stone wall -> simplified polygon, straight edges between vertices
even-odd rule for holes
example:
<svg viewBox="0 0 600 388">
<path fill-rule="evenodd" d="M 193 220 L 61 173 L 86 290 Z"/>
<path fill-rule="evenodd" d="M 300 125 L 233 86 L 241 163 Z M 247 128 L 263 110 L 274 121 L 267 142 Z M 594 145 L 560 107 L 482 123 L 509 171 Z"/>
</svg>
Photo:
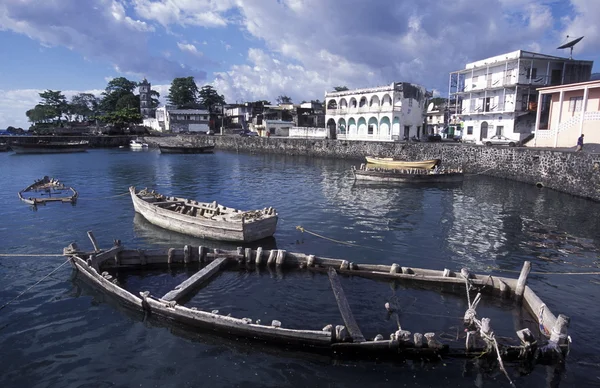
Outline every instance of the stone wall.
<svg viewBox="0 0 600 388">
<path fill-rule="evenodd" d="M 303 155 L 355 160 L 359 163 L 364 160 L 364 155 L 375 155 L 393 157 L 408 160 L 417 160 L 438 158 L 442 159 L 442 165 L 451 168 L 462 167 L 467 174 L 482 174 L 525 182 L 600 201 L 600 155 L 588 153 L 577 153 L 570 151 L 556 151 L 522 147 L 489 147 L 456 143 L 415 143 L 347 141 L 323 139 L 294 139 L 227 136 L 179 136 L 168 138 L 145 138 L 148 143 L 160 141 L 201 144 L 215 144 L 217 149 L 228 150 L 239 152 L 264 152 L 291 155 Z"/>
<path fill-rule="evenodd" d="M 324 139 L 327 137 L 328 131 L 326 128 L 316 127 L 292 127 L 289 132 L 289 136 L 295 138 L 317 138 Z"/>
</svg>

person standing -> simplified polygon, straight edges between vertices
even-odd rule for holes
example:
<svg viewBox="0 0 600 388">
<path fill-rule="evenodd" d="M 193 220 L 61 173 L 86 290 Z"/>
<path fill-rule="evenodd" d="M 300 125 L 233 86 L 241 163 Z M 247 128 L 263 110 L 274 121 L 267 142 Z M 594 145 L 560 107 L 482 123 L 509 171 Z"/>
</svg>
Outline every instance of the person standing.
<svg viewBox="0 0 600 388">
<path fill-rule="evenodd" d="M 578 152 L 582 151 L 584 138 L 584 134 L 580 134 L 582 135 L 578 138 L 577 143 L 576 152 Z"/>
</svg>

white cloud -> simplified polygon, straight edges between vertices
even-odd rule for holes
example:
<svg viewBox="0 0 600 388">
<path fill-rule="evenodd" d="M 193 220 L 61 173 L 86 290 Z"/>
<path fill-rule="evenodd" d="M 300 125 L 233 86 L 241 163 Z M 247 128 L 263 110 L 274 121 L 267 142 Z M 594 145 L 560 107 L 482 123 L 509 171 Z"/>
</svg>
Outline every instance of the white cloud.
<svg viewBox="0 0 600 388">
<path fill-rule="evenodd" d="M 195 45 L 190 43 L 178 42 L 177 45 L 178 47 L 181 51 L 189 53 L 196 56 L 203 56 L 203 53 L 197 49 Z"/>
<path fill-rule="evenodd" d="M 208 27 L 223 27 L 230 23 L 223 13 L 231 8 L 235 3 L 231 0 L 166 0 L 162 1 L 150 0 L 133 0 L 134 8 L 137 14 L 141 17 L 147 20 L 154 20 L 166 27 L 172 24 L 184 25 L 194 25 Z"/>
</svg>

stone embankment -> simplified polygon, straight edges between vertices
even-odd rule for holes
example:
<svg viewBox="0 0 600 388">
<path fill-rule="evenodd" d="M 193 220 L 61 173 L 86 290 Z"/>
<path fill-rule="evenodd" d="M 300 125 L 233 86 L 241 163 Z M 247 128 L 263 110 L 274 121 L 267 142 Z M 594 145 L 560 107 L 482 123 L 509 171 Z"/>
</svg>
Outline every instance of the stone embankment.
<svg viewBox="0 0 600 388">
<path fill-rule="evenodd" d="M 314 139 L 267 138 L 232 136 L 176 136 L 161 138 L 148 137 L 144 140 L 151 144 L 162 142 L 174 144 L 215 144 L 217 149 L 241 152 L 258 152 L 325 157 L 354 160 L 358 163 L 367 155 L 391 156 L 407 160 L 417 160 L 437 158 L 442 159 L 442 165 L 451 168 L 462 167 L 466 173 L 487 175 L 524 182 L 595 200 L 600 202 L 600 155 L 585 152 L 579 153 L 566 150 L 544 150 L 522 147 L 489 147 L 456 143 L 410 143 L 372 142 Z"/>
</svg>

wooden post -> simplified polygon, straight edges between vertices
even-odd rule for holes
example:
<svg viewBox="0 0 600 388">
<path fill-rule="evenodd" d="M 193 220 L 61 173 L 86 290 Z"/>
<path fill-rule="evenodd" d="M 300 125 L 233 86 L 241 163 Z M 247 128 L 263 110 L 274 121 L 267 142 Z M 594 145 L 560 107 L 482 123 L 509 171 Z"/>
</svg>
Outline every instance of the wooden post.
<svg viewBox="0 0 600 388">
<path fill-rule="evenodd" d="M 95 236 L 94 236 L 92 231 L 88 231 L 87 234 L 94 248 L 95 252 L 97 252 L 100 250 L 97 243 Z"/>
<path fill-rule="evenodd" d="M 267 266 L 271 266 L 275 261 L 276 257 L 276 250 L 272 249 L 270 252 L 267 262 Z"/>
<path fill-rule="evenodd" d="M 285 258 L 286 252 L 285 250 L 277 250 L 276 262 L 276 266 L 279 267 L 281 267 L 283 263 Z"/>
<path fill-rule="evenodd" d="M 401 269 L 399 265 L 397 264 L 392 264 L 390 271 L 390 273 L 397 273 L 401 271 Z"/>
<path fill-rule="evenodd" d="M 528 275 L 531 269 L 531 262 L 529 261 L 525 261 L 518 279 L 515 291 L 515 295 L 518 301 L 519 300 L 520 301 L 523 295 L 525 288 L 527 280 Z"/>
<path fill-rule="evenodd" d="M 177 286 L 161 298 L 166 301 L 176 301 L 188 293 L 194 288 L 211 277 L 220 270 L 221 265 L 227 261 L 227 258 L 218 258 L 200 270 L 195 274 Z"/>
<path fill-rule="evenodd" d="M 184 248 L 184 263 L 187 264 L 190 262 L 191 254 L 191 248 L 189 245 L 185 245 Z"/>
<path fill-rule="evenodd" d="M 175 248 L 169 248 L 168 253 L 167 259 L 167 263 L 170 264 L 174 261 L 173 260 L 175 252 Z"/>
<path fill-rule="evenodd" d="M 252 249 L 250 248 L 245 248 L 244 254 L 245 258 L 247 264 L 251 264 L 252 262 Z"/>
<path fill-rule="evenodd" d="M 258 247 L 256 250 L 256 253 L 255 262 L 258 268 L 262 263 L 262 257 L 263 251 L 262 247 Z"/>
<path fill-rule="evenodd" d="M 559 314 L 557 318 L 551 331 L 551 334 L 549 342 L 559 345 L 565 344 L 567 341 L 567 337 L 568 327 L 570 322 L 570 318 L 563 314 Z"/>
<path fill-rule="evenodd" d="M 354 343 L 355 342 L 364 342 L 365 339 L 354 318 L 340 282 L 335 269 L 330 268 L 328 272 L 329 277 L 336 300 L 341 314 L 347 329 Z"/>
<path fill-rule="evenodd" d="M 199 246 L 198 250 L 199 258 L 199 262 L 202 263 L 205 261 L 206 253 L 206 248 L 202 246 Z"/>
</svg>

